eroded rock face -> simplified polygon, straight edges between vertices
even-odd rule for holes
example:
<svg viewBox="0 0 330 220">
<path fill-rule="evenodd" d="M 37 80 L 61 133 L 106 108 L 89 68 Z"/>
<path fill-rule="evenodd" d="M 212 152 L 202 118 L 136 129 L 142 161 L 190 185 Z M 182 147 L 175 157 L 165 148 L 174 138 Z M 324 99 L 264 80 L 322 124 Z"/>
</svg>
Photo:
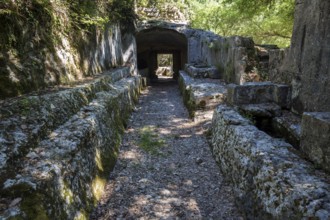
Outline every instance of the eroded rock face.
<svg viewBox="0 0 330 220">
<path fill-rule="evenodd" d="M 115 162 L 120 141 L 120 136 L 130 112 L 133 108 L 138 96 L 141 83 L 141 78 L 137 76 L 130 76 L 129 67 L 105 75 L 89 83 L 70 89 L 38 97 L 35 106 L 35 116 L 32 112 L 25 116 L 27 120 L 35 122 L 23 127 L 19 125 L 19 120 L 15 120 L 15 113 L 7 116 L 6 123 L 11 123 L 10 127 L 1 127 L 8 130 L 3 131 L 1 141 L 5 140 L 9 134 L 18 133 L 7 129 L 17 129 L 24 134 L 25 140 L 17 143 L 22 143 L 17 152 L 6 143 L 1 146 L 1 155 L 5 157 L 1 169 L 1 186 L 0 190 L 2 211 L 0 215 L 0 219 L 8 219 L 12 217 L 32 219 L 81 219 L 88 218 L 88 213 L 100 198 L 108 175 Z M 42 127 L 33 134 L 33 127 L 38 128 Z M 51 122 L 53 124 L 45 124 L 44 120 Z M 14 108 L 15 102 L 10 107 Z M 13 139 L 17 138 L 14 134 Z"/>
<path fill-rule="evenodd" d="M 292 79 L 292 75 L 286 74 L 282 72 L 281 71 L 280 69 L 283 64 L 284 60 L 287 55 L 289 49 L 273 49 L 269 50 L 269 67 L 268 80 L 275 83 L 288 84 L 288 85 L 291 84 Z"/>
<path fill-rule="evenodd" d="M 306 155 L 309 159 L 315 163 L 317 167 L 319 167 L 329 172 L 330 172 L 330 112 L 304 112 L 302 119 L 301 142 L 301 149 Z"/>
<path fill-rule="evenodd" d="M 328 175 L 315 170 L 314 166 L 296 155 L 292 146 L 280 139 L 276 139 L 259 130 L 248 120 L 244 118 L 232 108 L 221 104 L 214 112 L 212 124 L 212 133 L 211 146 L 213 154 L 222 171 L 233 185 L 237 201 L 246 213 L 248 219 L 303 219 L 314 218 L 326 220 L 330 218 L 330 188 Z"/>
<path fill-rule="evenodd" d="M 120 25 L 115 24 L 111 25 L 107 25 L 104 29 L 95 31 L 89 34 L 91 38 L 86 38 L 82 44 L 81 38 L 84 33 L 79 33 L 79 39 L 75 42 L 70 41 L 70 37 L 60 33 L 56 38 L 58 42 L 55 46 L 53 41 L 48 43 L 53 45 L 53 50 L 43 49 L 43 55 L 30 55 L 39 53 L 41 48 L 28 41 L 25 42 L 26 46 L 31 44 L 29 55 L 26 61 L 18 60 L 15 64 L 8 60 L 2 61 L 1 65 L 0 84 L 0 99 L 3 99 L 43 89 L 50 86 L 68 84 L 74 83 L 77 80 L 96 75 L 111 68 L 124 65 L 129 65 L 136 72 L 137 67 L 136 60 L 136 46 L 134 36 L 130 33 L 122 33 Z M 5 57 L 6 51 L 0 53 Z M 45 41 L 44 38 L 39 41 Z M 80 45 L 78 49 L 76 44 Z"/>
<path fill-rule="evenodd" d="M 302 0 L 296 0 L 294 27 L 291 46 L 288 56 L 286 57 L 284 66 L 281 68 L 284 75 L 291 75 L 293 78 L 292 84 L 293 90 L 292 99 L 293 97 L 293 110 L 298 113 L 317 111 L 330 111 L 330 70 L 329 66 L 330 52 L 329 41 L 330 43 L 330 2 L 321 0 L 310 1 Z"/>
</svg>

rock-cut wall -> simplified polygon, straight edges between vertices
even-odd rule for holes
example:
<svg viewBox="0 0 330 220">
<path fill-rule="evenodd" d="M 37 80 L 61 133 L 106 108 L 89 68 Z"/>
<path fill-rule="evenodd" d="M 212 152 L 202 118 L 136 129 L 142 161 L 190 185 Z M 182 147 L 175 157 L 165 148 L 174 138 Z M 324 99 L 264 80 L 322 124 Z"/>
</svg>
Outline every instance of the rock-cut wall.
<svg viewBox="0 0 330 220">
<path fill-rule="evenodd" d="M 288 56 L 286 56 L 282 71 L 284 75 L 293 76 L 292 87 L 293 110 L 301 114 L 301 113 L 311 111 L 330 111 L 330 70 L 329 66 L 330 58 L 330 1 L 318 0 L 313 1 L 301 0 L 296 0 L 294 27 L 291 46 Z"/>
<path fill-rule="evenodd" d="M 109 174 L 115 163 L 122 134 L 129 115 L 138 97 L 141 86 L 141 77 L 132 74 L 128 66 L 108 72 L 97 78 L 81 85 L 68 89 L 52 92 L 37 96 L 27 96 L 11 101 L 6 101 L 0 109 L 0 219 L 87 219 L 90 211 L 96 205 L 102 194 Z"/>
<path fill-rule="evenodd" d="M 14 53 L 12 48 L 0 50 L 0 99 L 24 94 L 35 91 L 44 89 L 51 86 L 64 85 L 70 85 L 80 80 L 99 74 L 108 69 L 124 65 L 129 65 L 136 74 L 137 69 L 136 58 L 136 45 L 134 36 L 128 32 L 122 32 L 120 24 L 107 24 L 103 28 L 97 27 L 87 32 L 76 30 L 69 34 L 58 32 L 53 37 L 57 39 L 55 42 L 42 43 L 36 43 L 22 36 L 20 40 L 23 49 L 18 50 Z M 29 32 L 23 28 L 29 29 L 27 27 L 22 27 L 22 32 Z M 41 42 L 48 40 L 46 39 L 40 39 Z"/>
</svg>

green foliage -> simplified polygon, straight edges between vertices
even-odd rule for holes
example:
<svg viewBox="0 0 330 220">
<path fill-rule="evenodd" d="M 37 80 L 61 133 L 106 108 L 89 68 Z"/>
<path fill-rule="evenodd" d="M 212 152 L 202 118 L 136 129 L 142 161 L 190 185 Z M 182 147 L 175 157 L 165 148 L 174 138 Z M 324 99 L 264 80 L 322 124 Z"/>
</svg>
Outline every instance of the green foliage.
<svg viewBox="0 0 330 220">
<path fill-rule="evenodd" d="M 293 22 L 294 0 L 280 0 L 276 1 L 268 0 L 258 1 L 254 0 L 250 1 L 240 0 L 235 0 L 219 1 L 212 0 L 207 1 L 208 7 L 203 4 L 196 2 L 192 6 L 191 22 L 193 27 L 210 30 L 218 34 L 225 36 L 239 35 L 246 36 L 252 36 L 255 42 L 261 44 L 276 44 L 281 47 L 285 47 L 289 45 L 292 32 Z"/>
<path fill-rule="evenodd" d="M 161 139 L 158 134 L 154 131 L 154 127 L 150 126 L 146 126 L 140 130 L 140 139 L 138 145 L 145 151 L 151 154 L 152 155 L 161 155 L 161 152 L 160 154 L 159 149 L 165 145 L 165 140 Z"/>
<path fill-rule="evenodd" d="M 91 26 L 95 26 L 104 27 L 104 26 L 109 20 L 110 19 L 106 16 L 105 9 L 107 7 L 105 1 L 100 1 L 102 2 L 88 0 L 84 1 L 81 1 L 67 0 L 67 7 L 70 9 L 69 14 L 70 15 L 72 24 L 76 27 L 80 29 L 90 28 Z"/>
<path fill-rule="evenodd" d="M 135 21 L 137 17 L 134 11 L 134 0 L 124 0 L 126 1 L 120 0 L 111 0 L 110 3 L 108 11 L 110 19 L 110 20 L 114 21 L 119 21 L 124 27 L 125 28 L 130 27 L 133 25 L 133 21 Z"/>
</svg>

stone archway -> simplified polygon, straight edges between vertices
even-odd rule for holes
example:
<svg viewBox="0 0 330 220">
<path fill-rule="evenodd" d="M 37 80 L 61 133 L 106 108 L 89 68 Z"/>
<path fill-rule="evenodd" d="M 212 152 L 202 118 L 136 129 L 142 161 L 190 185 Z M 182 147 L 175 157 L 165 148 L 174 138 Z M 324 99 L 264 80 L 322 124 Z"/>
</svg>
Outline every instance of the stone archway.
<svg viewBox="0 0 330 220">
<path fill-rule="evenodd" d="M 187 63 L 187 53 L 188 43 L 186 36 L 174 30 L 168 29 L 167 28 L 153 27 L 154 28 L 146 29 L 141 31 L 136 34 L 137 50 L 138 64 L 138 68 L 141 74 L 149 77 L 150 78 L 156 78 L 156 71 L 158 66 L 157 61 L 157 54 L 173 54 L 173 69 L 174 73 L 173 77 L 174 79 L 178 78 L 179 70 L 184 68 L 184 64 Z"/>
</svg>

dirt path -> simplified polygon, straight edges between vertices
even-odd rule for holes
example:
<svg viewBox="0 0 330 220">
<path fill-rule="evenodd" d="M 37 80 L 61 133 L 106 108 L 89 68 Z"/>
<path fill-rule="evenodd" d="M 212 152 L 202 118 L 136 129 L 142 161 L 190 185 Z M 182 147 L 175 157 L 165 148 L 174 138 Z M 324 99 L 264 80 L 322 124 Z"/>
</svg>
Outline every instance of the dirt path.
<svg viewBox="0 0 330 220">
<path fill-rule="evenodd" d="M 100 204 L 91 215 L 91 219 L 243 219 L 234 204 L 231 189 L 224 181 L 215 162 L 212 157 L 204 134 L 207 130 L 202 126 L 193 122 L 189 119 L 176 83 L 158 83 L 144 91 L 137 106 L 137 110 L 133 113 L 124 137 L 117 163 L 111 175 L 106 189 L 106 193 L 102 199 Z"/>
</svg>

